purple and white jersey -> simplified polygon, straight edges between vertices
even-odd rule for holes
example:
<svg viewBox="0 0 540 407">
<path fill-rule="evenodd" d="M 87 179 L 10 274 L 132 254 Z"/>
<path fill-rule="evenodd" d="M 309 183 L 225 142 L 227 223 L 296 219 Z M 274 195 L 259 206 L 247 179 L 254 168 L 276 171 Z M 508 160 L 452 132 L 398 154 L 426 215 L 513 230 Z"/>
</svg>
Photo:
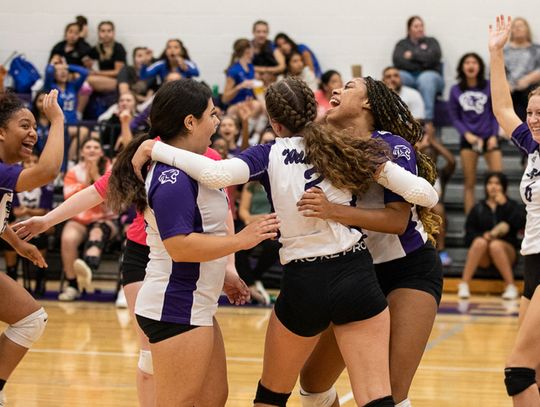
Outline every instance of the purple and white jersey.
<svg viewBox="0 0 540 407">
<path fill-rule="evenodd" d="M 413 205 L 406 231 L 401 235 L 390 234 L 364 230 L 367 235 L 366 243 L 373 258 L 374 264 L 384 263 L 396 259 L 401 258 L 423 246 L 426 242 L 428 237 L 418 216 L 416 206 Z M 393 161 L 406 170 L 417 175 L 417 169 L 416 156 L 413 147 L 405 139 L 387 132 L 381 131 L 377 131 L 373 133 L 372 137 L 381 139 L 388 144 L 394 158 Z M 358 202 L 357 206 L 363 208 L 384 208 L 387 203 L 396 202 L 406 202 L 404 198 L 398 195 L 376 183 L 372 183 L 369 189 L 361 198 Z"/>
<path fill-rule="evenodd" d="M 23 167 L 17 164 L 15 165 L 8 165 L 0 162 L 0 223 L 1 221 L 0 230 L 0 235 L 4 232 L 7 225 L 12 206 L 13 194 L 19 176 L 23 169 Z"/>
<path fill-rule="evenodd" d="M 522 199 L 526 206 L 527 215 L 526 219 L 525 234 L 521 248 L 521 255 L 527 255 L 540 253 L 540 160 L 539 145 L 533 138 L 527 123 L 523 123 L 516 128 L 512 134 L 511 139 L 528 157 L 527 165 L 520 184 L 520 194 Z"/>
<path fill-rule="evenodd" d="M 282 245 L 280 252 L 280 259 L 282 264 L 286 264 L 293 260 L 334 254 L 348 249 L 361 239 L 363 232 L 334 221 L 304 217 L 298 210 L 296 205 L 306 190 L 312 187 L 317 187 L 323 190 L 330 202 L 345 205 L 350 205 L 354 202 L 354 198 L 350 192 L 336 188 L 316 173 L 312 165 L 306 163 L 303 137 L 297 137 L 279 138 L 274 143 L 254 146 L 235 157 L 244 161 L 250 169 L 250 180 L 259 180 L 266 189 L 270 201 L 281 222 L 280 231 L 280 241 Z"/>
<path fill-rule="evenodd" d="M 44 186 L 36 188 L 30 191 L 25 191 L 14 194 L 12 205 L 14 207 L 22 206 L 33 209 L 38 209 L 36 208 L 51 210 L 53 205 L 54 185 L 51 183 Z M 29 214 L 16 219 L 19 222 L 30 218 Z"/>
<path fill-rule="evenodd" d="M 162 241 L 175 236 L 198 233 L 223 236 L 227 234 L 226 220 L 228 215 L 228 206 L 225 191 L 206 188 L 178 169 L 161 163 L 154 163 L 146 179 L 146 188 L 149 206 L 144 215 L 146 223 L 147 243 L 150 248 L 149 262 L 146 269 L 146 276 L 142 287 L 138 294 L 135 309 L 136 314 L 155 320 L 176 323 L 203 326 L 213 326 L 212 320 L 217 308 L 217 302 L 223 287 L 227 257 L 201 263 L 173 262 Z"/>
</svg>

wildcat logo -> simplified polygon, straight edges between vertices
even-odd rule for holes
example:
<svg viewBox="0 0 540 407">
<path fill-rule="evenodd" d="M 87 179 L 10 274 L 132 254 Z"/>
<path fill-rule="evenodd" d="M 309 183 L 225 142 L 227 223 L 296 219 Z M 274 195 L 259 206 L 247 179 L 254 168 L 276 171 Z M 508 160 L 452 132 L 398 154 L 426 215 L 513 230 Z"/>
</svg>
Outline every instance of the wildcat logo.
<svg viewBox="0 0 540 407">
<path fill-rule="evenodd" d="M 408 160 L 412 159 L 411 158 L 411 152 L 410 148 L 404 145 L 396 145 L 393 150 L 393 154 L 395 158 L 405 157 Z"/>
<path fill-rule="evenodd" d="M 177 176 L 178 176 L 180 171 L 177 169 L 172 169 L 164 171 L 161 175 L 160 175 L 158 179 L 161 184 L 172 183 L 170 184 L 175 184 L 177 180 Z"/>
<path fill-rule="evenodd" d="M 486 103 L 487 103 L 488 99 L 487 95 L 481 92 L 473 91 L 468 91 L 459 96 L 459 102 L 464 111 L 473 111 L 477 114 L 481 114 L 484 112 Z"/>
</svg>

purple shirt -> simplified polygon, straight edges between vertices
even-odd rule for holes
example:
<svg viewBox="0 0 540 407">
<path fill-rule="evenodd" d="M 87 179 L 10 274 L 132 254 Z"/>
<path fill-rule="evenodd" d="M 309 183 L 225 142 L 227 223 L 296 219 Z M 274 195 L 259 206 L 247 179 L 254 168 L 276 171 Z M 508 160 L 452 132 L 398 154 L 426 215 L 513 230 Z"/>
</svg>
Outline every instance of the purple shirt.
<svg viewBox="0 0 540 407">
<path fill-rule="evenodd" d="M 4 232 L 7 225 L 12 206 L 13 193 L 18 180 L 19 176 L 23 169 L 21 165 L 10 165 L 0 162 L 0 220 L 1 224 L 0 235 Z"/>
</svg>

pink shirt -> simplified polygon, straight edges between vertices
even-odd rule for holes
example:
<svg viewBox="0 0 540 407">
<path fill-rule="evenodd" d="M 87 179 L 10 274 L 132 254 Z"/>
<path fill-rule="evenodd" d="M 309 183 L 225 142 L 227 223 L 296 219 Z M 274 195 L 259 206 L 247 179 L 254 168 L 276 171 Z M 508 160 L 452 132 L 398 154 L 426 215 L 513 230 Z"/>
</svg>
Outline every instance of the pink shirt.
<svg viewBox="0 0 540 407">
<path fill-rule="evenodd" d="M 132 224 L 128 228 L 126 233 L 129 240 L 142 245 L 146 245 L 146 236 L 144 215 L 138 212 Z M 109 170 L 93 184 L 100 196 L 105 200 L 109 179 L 111 174 L 111 170 Z M 215 160 L 220 160 L 221 156 L 214 150 L 209 147 L 204 155 Z"/>
</svg>

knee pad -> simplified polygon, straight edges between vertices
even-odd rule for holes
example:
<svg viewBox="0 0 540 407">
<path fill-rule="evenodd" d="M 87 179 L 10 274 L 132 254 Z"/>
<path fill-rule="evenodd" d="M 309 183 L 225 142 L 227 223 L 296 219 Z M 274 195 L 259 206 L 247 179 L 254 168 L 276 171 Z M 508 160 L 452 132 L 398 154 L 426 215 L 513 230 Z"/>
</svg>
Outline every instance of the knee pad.
<svg viewBox="0 0 540 407">
<path fill-rule="evenodd" d="M 143 372 L 150 375 L 153 375 L 154 371 L 153 370 L 153 364 L 151 351 L 141 349 L 140 351 L 138 363 L 138 368 Z"/>
<path fill-rule="evenodd" d="M 101 257 L 97 256 L 84 256 L 83 260 L 84 260 L 87 265 L 94 271 L 98 269 L 100 264 Z"/>
<path fill-rule="evenodd" d="M 394 401 L 392 397 L 393 396 L 385 396 L 387 397 L 380 398 L 372 401 L 365 405 L 364 407 L 394 407 L 395 405 Z"/>
<path fill-rule="evenodd" d="M 324 392 L 318 393 L 311 393 L 307 392 L 301 388 L 300 393 L 302 405 L 304 407 L 331 407 L 336 399 L 337 393 L 335 387 L 331 387 L 330 389 Z"/>
<path fill-rule="evenodd" d="M 4 333 L 7 338 L 19 345 L 28 349 L 41 337 L 46 325 L 48 316 L 44 309 L 40 308 L 39 310 L 31 314 L 7 328 Z"/>
<path fill-rule="evenodd" d="M 263 386 L 259 380 L 256 396 L 254 403 L 261 403 L 281 407 L 286 407 L 287 401 L 291 394 L 292 393 L 277 393 Z"/>
<path fill-rule="evenodd" d="M 509 396 L 513 396 L 519 394 L 532 385 L 536 383 L 536 373 L 534 369 L 523 367 L 510 367 L 505 369 L 505 385 Z"/>
</svg>

